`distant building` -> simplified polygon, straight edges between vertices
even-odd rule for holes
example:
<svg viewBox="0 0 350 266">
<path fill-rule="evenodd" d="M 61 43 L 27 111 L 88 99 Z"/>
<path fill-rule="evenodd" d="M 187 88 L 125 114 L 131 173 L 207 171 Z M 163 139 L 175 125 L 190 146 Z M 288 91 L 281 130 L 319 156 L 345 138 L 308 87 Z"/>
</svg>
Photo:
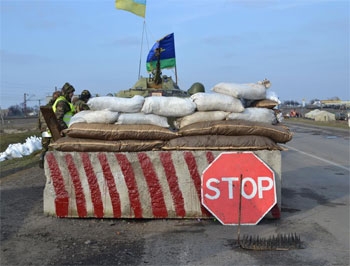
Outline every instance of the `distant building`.
<svg viewBox="0 0 350 266">
<path fill-rule="evenodd" d="M 0 115 L 2 118 L 7 117 L 9 113 L 9 109 L 0 109 Z"/>
</svg>

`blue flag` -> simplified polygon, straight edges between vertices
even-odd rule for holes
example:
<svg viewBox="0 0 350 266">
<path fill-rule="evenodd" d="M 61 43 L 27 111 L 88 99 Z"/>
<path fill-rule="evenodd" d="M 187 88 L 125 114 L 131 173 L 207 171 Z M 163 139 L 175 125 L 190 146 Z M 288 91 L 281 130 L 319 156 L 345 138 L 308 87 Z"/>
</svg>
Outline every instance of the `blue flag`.
<svg viewBox="0 0 350 266">
<path fill-rule="evenodd" d="M 155 69 L 156 69 L 157 60 L 157 56 L 156 52 L 159 47 L 160 57 L 160 67 L 161 69 L 168 68 L 172 68 L 176 66 L 175 53 L 174 37 L 174 33 L 171 33 L 159 40 L 154 44 L 147 57 L 147 64 L 146 62 L 147 71 L 150 72 Z"/>
</svg>

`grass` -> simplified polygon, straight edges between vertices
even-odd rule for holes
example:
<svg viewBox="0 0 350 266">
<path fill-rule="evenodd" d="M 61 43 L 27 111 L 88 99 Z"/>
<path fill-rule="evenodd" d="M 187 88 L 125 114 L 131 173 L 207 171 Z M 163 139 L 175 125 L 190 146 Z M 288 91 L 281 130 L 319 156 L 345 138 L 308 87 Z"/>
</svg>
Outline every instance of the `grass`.
<svg viewBox="0 0 350 266">
<path fill-rule="evenodd" d="M 0 162 L 0 178 L 16 172 L 22 170 L 38 165 L 40 153 L 42 151 L 35 151 L 35 152 L 27 156 L 20 158 L 16 158 Z M 40 131 L 26 131 L 28 132 L 14 133 L 11 134 L 1 133 L 0 139 L 1 137 L 0 144 L 0 151 L 3 152 L 7 149 L 10 144 L 19 143 L 24 144 L 27 138 L 33 136 L 40 136 Z"/>
<path fill-rule="evenodd" d="M 287 118 L 289 119 L 284 119 L 284 121 L 286 124 L 291 123 L 303 124 L 315 126 L 324 127 L 329 127 L 341 129 L 345 129 L 349 130 L 349 128 L 348 121 L 343 121 L 339 120 L 323 122 L 324 121 L 315 121 L 310 119 L 302 118 Z"/>
</svg>

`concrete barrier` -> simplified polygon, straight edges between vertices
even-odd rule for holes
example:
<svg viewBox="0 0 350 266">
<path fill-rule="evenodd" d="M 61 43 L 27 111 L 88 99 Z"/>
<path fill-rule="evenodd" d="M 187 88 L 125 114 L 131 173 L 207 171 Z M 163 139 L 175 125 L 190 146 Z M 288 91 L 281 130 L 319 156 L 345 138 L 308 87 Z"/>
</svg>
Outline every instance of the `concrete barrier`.
<svg viewBox="0 0 350 266">
<path fill-rule="evenodd" d="M 212 216 L 201 204 L 201 174 L 206 168 L 222 151 L 157 151 L 120 153 L 104 152 L 70 152 L 48 151 L 45 158 L 45 174 L 47 179 L 44 191 L 44 214 L 58 217 L 101 218 L 207 218 Z M 275 172 L 277 200 L 277 205 L 264 217 L 271 218 L 279 218 L 281 207 L 281 152 L 264 150 L 253 152 Z"/>
</svg>

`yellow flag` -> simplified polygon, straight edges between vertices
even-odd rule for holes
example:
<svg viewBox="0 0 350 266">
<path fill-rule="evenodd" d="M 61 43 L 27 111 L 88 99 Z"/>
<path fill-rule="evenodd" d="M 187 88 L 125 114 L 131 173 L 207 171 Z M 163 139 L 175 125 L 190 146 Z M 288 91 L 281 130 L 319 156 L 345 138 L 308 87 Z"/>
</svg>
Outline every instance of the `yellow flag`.
<svg viewBox="0 0 350 266">
<path fill-rule="evenodd" d="M 115 0 L 115 5 L 117 9 L 120 9 L 128 11 L 133 13 L 139 16 L 144 17 L 145 17 L 146 1 L 147 0 Z"/>
</svg>

